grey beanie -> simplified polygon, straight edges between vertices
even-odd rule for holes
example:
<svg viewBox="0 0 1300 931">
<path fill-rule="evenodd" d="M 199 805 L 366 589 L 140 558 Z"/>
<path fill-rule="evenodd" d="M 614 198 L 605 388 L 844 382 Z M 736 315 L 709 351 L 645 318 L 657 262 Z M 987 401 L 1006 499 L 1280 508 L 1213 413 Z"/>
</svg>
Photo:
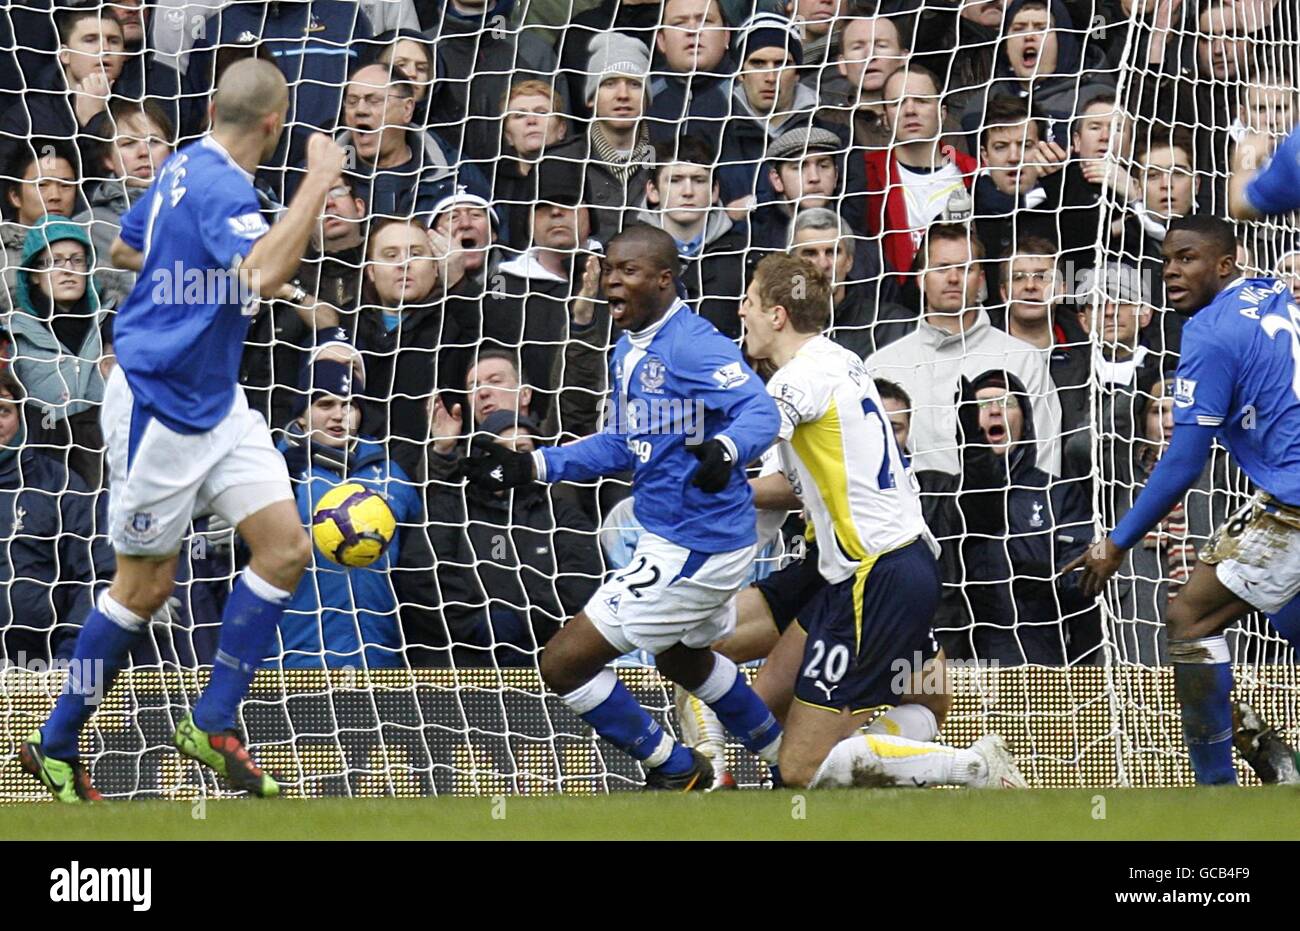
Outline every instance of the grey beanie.
<svg viewBox="0 0 1300 931">
<path fill-rule="evenodd" d="M 609 75 L 624 75 L 637 78 L 643 82 L 644 91 L 649 99 L 653 94 L 649 78 L 650 64 L 650 52 L 642 42 L 620 33 L 613 32 L 599 34 L 593 37 L 588 45 L 589 57 L 584 91 L 587 102 L 593 100 L 602 81 Z"/>
</svg>

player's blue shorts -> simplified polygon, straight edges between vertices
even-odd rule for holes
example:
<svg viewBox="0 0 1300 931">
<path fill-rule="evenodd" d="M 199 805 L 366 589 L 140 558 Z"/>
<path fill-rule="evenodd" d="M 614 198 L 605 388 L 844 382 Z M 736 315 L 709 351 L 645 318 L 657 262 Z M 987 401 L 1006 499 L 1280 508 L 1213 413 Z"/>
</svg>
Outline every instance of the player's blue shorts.
<svg viewBox="0 0 1300 931">
<path fill-rule="evenodd" d="M 825 586 L 799 614 L 798 622 L 808 636 L 795 690 L 796 698 L 809 705 L 835 710 L 847 707 L 854 713 L 899 703 L 901 683 L 910 685 L 912 674 L 920 671 L 919 665 L 933 658 L 939 649 L 932 632 L 932 621 L 942 593 L 939 566 L 925 540 L 919 539 L 864 564 L 855 575 L 842 582 Z"/>
<path fill-rule="evenodd" d="M 802 559 L 792 562 L 764 578 L 751 583 L 765 598 L 778 631 L 783 634 L 790 624 L 819 591 L 829 585 L 819 571 L 816 543 L 809 544 Z"/>
</svg>

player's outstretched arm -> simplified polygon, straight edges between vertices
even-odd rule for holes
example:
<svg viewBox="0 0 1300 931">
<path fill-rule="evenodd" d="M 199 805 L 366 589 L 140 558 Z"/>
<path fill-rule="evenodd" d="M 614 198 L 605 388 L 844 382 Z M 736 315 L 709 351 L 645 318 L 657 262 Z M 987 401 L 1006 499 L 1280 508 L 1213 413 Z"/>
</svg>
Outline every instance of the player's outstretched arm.
<svg viewBox="0 0 1300 931">
<path fill-rule="evenodd" d="M 1228 187 L 1229 212 L 1234 219 L 1245 220 L 1287 213 L 1300 207 L 1300 127 L 1296 127 L 1284 140 L 1271 160 L 1272 140 L 1263 134 L 1253 134 L 1241 140 L 1236 146 Z"/>
<path fill-rule="evenodd" d="M 121 269 L 138 273 L 143 266 L 143 253 L 126 244 L 119 235 L 114 240 L 110 247 L 110 260 L 114 267 Z"/>
<path fill-rule="evenodd" d="M 343 169 L 345 158 L 344 150 L 324 134 L 316 133 L 309 140 L 307 158 L 307 174 L 282 218 L 257 241 L 241 265 L 241 270 L 248 270 L 262 297 L 272 299 L 293 276 L 301 262 L 312 232 L 319 221 L 330 188 Z"/>
<path fill-rule="evenodd" d="M 1103 590 L 1106 582 L 1118 568 L 1126 552 L 1141 539 L 1180 501 L 1204 469 L 1217 428 L 1184 423 L 1176 427 L 1168 449 L 1160 460 L 1133 506 L 1108 537 L 1091 547 L 1067 566 L 1064 572 L 1083 571 L 1079 589 L 1088 597 L 1095 597 Z"/>
</svg>

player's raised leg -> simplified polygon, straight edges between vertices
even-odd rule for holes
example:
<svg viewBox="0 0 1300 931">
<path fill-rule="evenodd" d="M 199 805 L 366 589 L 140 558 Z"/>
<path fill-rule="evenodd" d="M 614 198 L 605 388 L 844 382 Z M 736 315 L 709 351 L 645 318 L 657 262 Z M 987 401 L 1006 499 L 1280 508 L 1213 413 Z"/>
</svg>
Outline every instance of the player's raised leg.
<svg viewBox="0 0 1300 931">
<path fill-rule="evenodd" d="M 277 496 L 289 493 L 287 481 L 232 488 L 213 500 L 214 509 L 236 525 L 239 534 L 252 550 L 252 558 L 233 586 L 223 614 L 218 649 L 210 682 L 194 707 L 193 714 L 182 720 L 173 738 L 179 752 L 213 768 L 237 787 L 264 798 L 280 794 L 278 784 L 258 767 L 245 748 L 236 723 L 238 709 L 252 682 L 255 671 L 270 651 L 278 623 L 311 557 L 310 541 L 300 524 L 293 500 Z M 255 506 L 257 510 L 240 520 L 239 512 Z M 259 506 L 267 498 L 271 503 Z"/>
<path fill-rule="evenodd" d="M 647 771 L 647 787 L 683 791 L 708 789 L 712 784 L 714 770 L 707 758 L 675 741 L 640 705 L 607 664 L 629 650 L 610 643 L 585 612 L 580 612 L 549 641 L 542 655 L 540 670 L 543 682 L 602 737 L 643 764 Z"/>
</svg>

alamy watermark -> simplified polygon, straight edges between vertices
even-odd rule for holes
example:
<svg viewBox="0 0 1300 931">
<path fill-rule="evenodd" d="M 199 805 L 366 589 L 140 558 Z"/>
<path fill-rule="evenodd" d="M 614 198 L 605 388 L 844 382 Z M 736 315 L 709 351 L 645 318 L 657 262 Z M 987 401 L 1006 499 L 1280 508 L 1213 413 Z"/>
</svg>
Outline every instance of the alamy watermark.
<svg viewBox="0 0 1300 931">
<path fill-rule="evenodd" d="M 106 682 L 103 659 L 74 660 L 39 656 L 29 657 L 25 652 L 17 652 L 12 659 L 0 659 L 0 691 L 10 695 L 42 695 L 55 699 L 63 690 L 65 681 L 67 690 L 82 695 L 90 705 L 99 705 L 106 695 Z"/>
<path fill-rule="evenodd" d="M 188 267 L 178 260 L 170 267 L 155 269 L 150 276 L 152 287 L 150 298 L 157 305 L 238 304 L 245 315 L 253 315 L 262 299 L 259 284 L 260 274 L 258 269 L 228 269 Z"/>
</svg>

